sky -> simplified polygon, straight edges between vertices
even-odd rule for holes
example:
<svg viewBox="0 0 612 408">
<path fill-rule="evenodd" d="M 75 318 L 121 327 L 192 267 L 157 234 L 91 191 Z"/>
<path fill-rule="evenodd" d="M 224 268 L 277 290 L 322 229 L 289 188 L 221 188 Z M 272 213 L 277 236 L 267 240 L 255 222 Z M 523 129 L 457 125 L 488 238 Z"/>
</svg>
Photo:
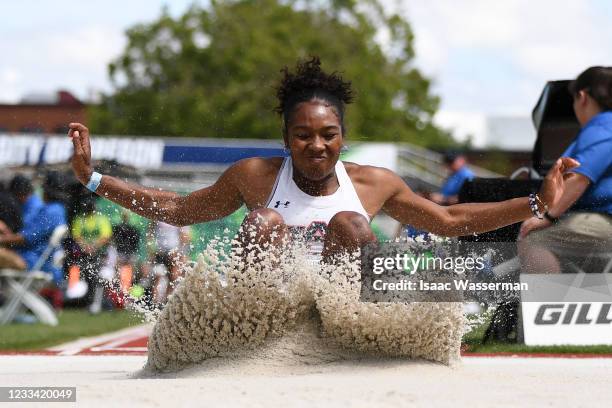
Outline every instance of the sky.
<svg viewBox="0 0 612 408">
<path fill-rule="evenodd" d="M 412 25 L 415 36 L 416 59 L 413 63 L 433 81 L 433 92 L 441 97 L 441 107 L 435 118 L 436 123 L 451 130 L 459 140 L 470 134 L 477 145 L 485 144 L 485 119 L 494 116 L 528 117 L 547 80 L 573 78 L 590 65 L 612 65 L 612 0 L 503 0 L 382 0 L 387 9 L 399 11 Z M 86 2 L 73 0 L 21 0 L 17 2 L 3 2 L 0 6 L 0 56 L 0 103 L 17 103 L 25 94 L 53 92 L 65 88 L 86 101 L 98 91 L 111 91 L 106 65 L 121 52 L 126 43 L 124 31 L 135 24 L 155 20 L 164 5 L 174 17 L 182 14 L 193 0 L 91 0 Z"/>
</svg>

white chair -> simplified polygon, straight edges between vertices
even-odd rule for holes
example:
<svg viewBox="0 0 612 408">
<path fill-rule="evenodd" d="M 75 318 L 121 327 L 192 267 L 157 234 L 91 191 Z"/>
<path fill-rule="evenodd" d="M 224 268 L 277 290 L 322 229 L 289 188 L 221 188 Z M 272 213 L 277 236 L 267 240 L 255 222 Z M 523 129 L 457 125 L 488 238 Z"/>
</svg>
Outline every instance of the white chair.
<svg viewBox="0 0 612 408">
<path fill-rule="evenodd" d="M 37 293 L 35 283 L 45 283 L 53 279 L 51 274 L 40 271 L 40 269 L 54 252 L 61 247 L 62 241 L 68 231 L 68 227 L 64 225 L 57 226 L 51 236 L 47 246 L 35 264 L 30 271 L 19 271 L 8 269 L 4 269 L 0 270 L 0 280 L 7 289 L 8 295 L 7 300 L 4 306 L 0 311 L 0 325 L 5 325 L 11 322 L 19 312 L 22 306 L 28 309 L 37 317 L 40 322 L 53 326 L 58 325 L 58 320 L 53 308 L 48 302 Z"/>
</svg>

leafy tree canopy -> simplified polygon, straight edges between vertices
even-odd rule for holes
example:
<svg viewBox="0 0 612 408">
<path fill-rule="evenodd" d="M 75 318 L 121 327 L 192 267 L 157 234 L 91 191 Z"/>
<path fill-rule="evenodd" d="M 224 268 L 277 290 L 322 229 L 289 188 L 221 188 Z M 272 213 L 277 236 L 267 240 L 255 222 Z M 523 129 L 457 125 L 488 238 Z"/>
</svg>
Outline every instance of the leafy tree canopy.
<svg viewBox="0 0 612 408">
<path fill-rule="evenodd" d="M 414 67 L 413 33 L 408 22 L 400 16 L 387 14 L 376 0 L 314 0 L 291 1 L 269 0 L 217 0 L 205 9 L 193 6 L 180 18 L 173 19 L 165 10 L 157 21 L 133 27 L 127 31 L 128 43 L 122 55 L 109 65 L 109 73 L 115 87 L 115 94 L 104 96 L 102 103 L 92 109 L 90 124 L 98 133 L 203 137 L 263 138 L 280 139 L 280 120 L 272 111 L 276 103 L 274 89 L 283 66 L 293 67 L 298 59 L 319 55 L 326 70 L 343 72 L 344 78 L 352 81 L 357 97 L 355 102 L 349 106 L 346 119 L 349 139 L 410 142 L 435 147 L 454 145 L 452 138 L 431 123 L 440 100 L 430 92 L 431 82 Z"/>
</svg>

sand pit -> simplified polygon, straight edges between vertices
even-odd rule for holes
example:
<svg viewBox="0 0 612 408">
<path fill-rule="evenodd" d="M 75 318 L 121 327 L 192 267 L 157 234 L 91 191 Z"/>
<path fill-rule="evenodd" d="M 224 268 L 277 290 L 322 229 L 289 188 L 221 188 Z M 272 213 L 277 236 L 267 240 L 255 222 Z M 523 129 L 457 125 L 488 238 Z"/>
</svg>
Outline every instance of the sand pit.
<svg viewBox="0 0 612 408">
<path fill-rule="evenodd" d="M 260 278 L 253 286 L 232 285 L 226 281 L 232 270 L 225 269 L 223 280 L 218 270 L 199 269 L 187 276 L 157 323 L 157 336 L 151 344 L 149 356 L 0 356 L 0 384 L 7 386 L 77 386 L 77 405 L 96 407 L 102 405 L 141 407 L 194 406 L 250 407 L 357 406 L 394 407 L 410 405 L 420 407 L 475 407 L 608 406 L 612 396 L 608 381 L 612 373 L 612 359 L 472 358 L 467 358 L 450 365 L 448 359 L 440 358 L 438 362 L 425 361 L 417 354 L 429 358 L 459 354 L 453 338 L 460 330 L 462 316 L 445 306 L 405 309 L 406 305 L 382 305 L 378 307 L 359 305 L 350 270 L 338 276 L 327 270 L 324 280 L 314 286 L 300 268 L 286 268 L 283 276 L 267 274 L 266 269 L 259 270 Z M 210 305 L 211 299 L 226 306 L 225 311 L 208 314 L 199 305 Z M 245 321 L 252 325 L 250 335 L 234 327 Z M 385 344 L 398 347 L 391 353 Z M 220 316 L 224 318 L 215 326 L 214 319 Z"/>
<path fill-rule="evenodd" d="M 358 406 L 394 407 L 410 405 L 431 407 L 464 406 L 477 407 L 608 406 L 612 396 L 608 381 L 612 373 L 612 359 L 470 358 L 459 362 L 459 343 L 464 324 L 460 304 L 365 304 L 358 301 L 356 268 L 313 271 L 295 254 L 285 254 L 284 262 L 257 263 L 258 267 L 238 274 L 235 265 L 223 263 L 219 254 L 209 252 L 196 268 L 187 275 L 162 313 L 153 331 L 148 356 L 0 356 L 0 384 L 17 386 L 76 386 L 78 406 L 98 406 L 102 403 L 123 406 L 220 406 L 229 407 Z M 281 274 L 274 268 L 283 265 Z"/>
<path fill-rule="evenodd" d="M 232 359 L 257 358 L 265 362 L 275 360 L 291 365 L 310 365 L 366 356 L 413 358 L 422 358 L 450 365 L 458 359 L 464 324 L 461 303 L 368 303 L 359 301 L 359 266 L 357 262 L 348 262 L 348 255 L 335 266 L 316 266 L 306 260 L 303 247 L 296 245 L 280 253 L 261 251 L 251 260 L 238 254 L 229 257 L 210 246 L 193 270 L 189 270 L 157 320 L 149 341 L 149 357 L 146 369 L 152 373 L 174 371 L 218 357 L 226 357 L 223 364 L 232 364 Z M 199 366 L 203 374 L 212 368 L 210 364 Z"/>
<path fill-rule="evenodd" d="M 214 363 L 215 358 L 205 363 L 216 366 L 205 374 L 198 370 L 187 369 L 176 373 L 162 374 L 154 378 L 140 378 L 133 375 L 145 364 L 146 356 L 0 356 L 0 383 L 4 386 L 77 386 L 77 406 L 96 407 L 101 405 L 138 407 L 197 406 L 249 407 L 360 406 L 389 407 L 409 406 L 424 407 L 540 407 L 544 406 L 567 407 L 607 407 L 612 399 L 612 388 L 608 385 L 612 372 L 612 359 L 470 358 L 464 358 L 461 364 L 451 368 L 442 364 L 394 359 L 367 359 L 333 362 L 297 368 L 236 360 L 229 364 Z"/>
</svg>

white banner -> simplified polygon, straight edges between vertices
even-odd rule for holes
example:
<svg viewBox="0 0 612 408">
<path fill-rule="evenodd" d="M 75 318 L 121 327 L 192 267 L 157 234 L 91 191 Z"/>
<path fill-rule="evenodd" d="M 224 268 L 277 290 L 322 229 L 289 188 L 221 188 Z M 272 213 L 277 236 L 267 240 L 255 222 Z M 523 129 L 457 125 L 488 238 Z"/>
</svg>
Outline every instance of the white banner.
<svg viewBox="0 0 612 408">
<path fill-rule="evenodd" d="M 25 136 L 18 135 L 10 136 L 0 134 L 0 166 L 34 165 L 40 162 L 50 164 L 67 162 L 72 154 L 72 143 L 68 137 Z M 92 155 L 94 160 L 115 160 L 122 164 L 139 168 L 159 168 L 162 164 L 165 142 L 160 139 L 148 139 L 108 138 L 94 137 L 91 142 L 92 146 Z"/>
<path fill-rule="evenodd" d="M 525 345 L 612 345 L 612 274 L 606 273 L 579 273 L 577 274 L 521 274 L 520 281 L 528 285 L 528 290 L 521 292 L 521 308 Z"/>
<path fill-rule="evenodd" d="M 40 137 L 24 136 L 14 136 L 0 135 L 0 166 L 34 165 L 38 163 L 41 151 L 44 144 L 44 138 Z"/>
<path fill-rule="evenodd" d="M 525 345 L 612 345 L 612 303 L 596 302 L 522 302 L 522 315 Z"/>
</svg>

